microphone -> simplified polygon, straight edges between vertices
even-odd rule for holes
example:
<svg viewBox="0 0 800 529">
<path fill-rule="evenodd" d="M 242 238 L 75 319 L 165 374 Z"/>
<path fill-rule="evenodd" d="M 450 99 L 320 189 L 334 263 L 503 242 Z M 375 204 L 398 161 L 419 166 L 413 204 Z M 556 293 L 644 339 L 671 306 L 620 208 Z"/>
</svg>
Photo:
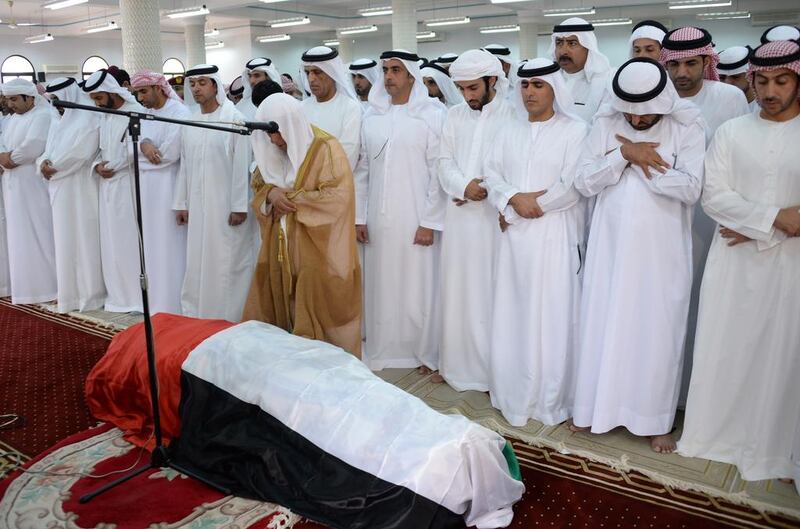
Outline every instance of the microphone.
<svg viewBox="0 0 800 529">
<path fill-rule="evenodd" d="M 61 108 L 81 108 L 85 105 L 81 105 L 67 101 L 61 99 L 50 102 L 54 107 Z"/>
<path fill-rule="evenodd" d="M 279 131 L 279 127 L 277 123 L 273 121 L 265 122 L 254 122 L 244 121 L 244 127 L 250 130 L 261 130 L 271 134 L 275 133 Z"/>
</svg>

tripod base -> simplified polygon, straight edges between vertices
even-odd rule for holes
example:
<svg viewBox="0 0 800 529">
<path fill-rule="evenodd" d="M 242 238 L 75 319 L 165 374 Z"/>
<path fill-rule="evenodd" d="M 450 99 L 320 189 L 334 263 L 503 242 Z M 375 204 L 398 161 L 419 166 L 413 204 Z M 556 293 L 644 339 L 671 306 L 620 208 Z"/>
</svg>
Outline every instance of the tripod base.
<svg viewBox="0 0 800 529">
<path fill-rule="evenodd" d="M 79 498 L 79 503 L 84 504 L 107 491 L 151 469 L 166 468 L 170 468 L 199 481 L 212 488 L 226 495 L 230 495 L 231 491 L 224 487 L 218 485 L 211 481 L 188 470 L 183 467 L 170 462 L 165 447 L 161 446 L 155 449 L 151 457 L 150 462 L 111 482 L 106 484 L 99 488 L 84 495 Z"/>
</svg>

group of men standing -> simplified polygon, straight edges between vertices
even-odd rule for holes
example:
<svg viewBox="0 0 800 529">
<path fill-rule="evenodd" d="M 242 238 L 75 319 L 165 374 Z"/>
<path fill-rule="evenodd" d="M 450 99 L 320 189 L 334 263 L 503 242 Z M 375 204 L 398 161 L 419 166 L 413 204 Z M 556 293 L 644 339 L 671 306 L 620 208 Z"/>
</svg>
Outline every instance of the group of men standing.
<svg viewBox="0 0 800 529">
<path fill-rule="evenodd" d="M 152 289 L 164 288 L 157 309 L 206 318 L 263 319 L 301 335 L 328 341 L 360 356 L 372 370 L 411 366 L 460 390 L 486 391 L 511 425 L 523 426 L 531 419 L 599 434 L 622 426 L 663 454 L 676 450 L 672 432 L 683 381 L 691 380 L 679 453 L 734 463 L 748 480 L 800 477 L 800 330 L 795 324 L 800 307 L 800 99 L 800 35 L 795 27 L 771 27 L 756 50 L 742 47 L 717 55 L 707 31 L 690 26 L 669 31 L 654 20 L 638 24 L 630 37 L 631 59 L 614 71 L 601 51 L 591 23 L 574 17 L 554 27 L 549 56 L 514 64 L 506 47 L 493 45 L 428 62 L 403 49 L 344 65 L 334 48 L 312 47 L 302 57 L 307 97 L 301 102 L 282 92 L 277 71 L 268 58 L 246 63 L 246 96 L 235 106 L 227 100 L 215 65 L 199 65 L 186 72 L 187 106 L 179 102 L 160 75 L 146 72 L 132 76 L 131 88 L 153 113 L 201 122 L 263 122 L 251 139 L 224 132 L 159 123 L 142 129 L 144 238 Z M 88 310 L 105 301 L 107 310 L 138 310 L 138 240 L 133 211 L 127 119 L 116 116 L 92 117 L 69 109 L 58 119 L 25 80 L 2 85 L 16 113 L 4 128 L 0 150 L 13 302 L 26 303 L 58 299 L 60 310 Z M 58 98 L 80 103 L 87 93 L 98 107 L 144 111 L 104 70 L 91 75 L 81 90 L 64 78 L 47 87 Z"/>
</svg>

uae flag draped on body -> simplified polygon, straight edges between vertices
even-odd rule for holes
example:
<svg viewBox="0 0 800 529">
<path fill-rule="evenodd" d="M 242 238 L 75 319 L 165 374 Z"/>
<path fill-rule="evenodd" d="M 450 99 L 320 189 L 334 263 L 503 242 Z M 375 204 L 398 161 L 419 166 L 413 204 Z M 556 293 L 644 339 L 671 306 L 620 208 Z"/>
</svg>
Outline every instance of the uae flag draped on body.
<svg viewBox="0 0 800 529">
<path fill-rule="evenodd" d="M 418 399 L 375 376 L 361 361 L 339 348 L 323 342 L 298 337 L 266 323 L 250 321 L 216 333 L 198 345 L 183 362 L 181 378 L 181 437 L 170 446 L 176 461 L 237 495 L 278 503 L 333 528 L 410 529 L 475 527 L 479 528 L 508 527 L 513 517 L 512 506 L 525 492 L 511 448 L 501 436 L 460 416 L 447 416 L 434 411 Z"/>
</svg>

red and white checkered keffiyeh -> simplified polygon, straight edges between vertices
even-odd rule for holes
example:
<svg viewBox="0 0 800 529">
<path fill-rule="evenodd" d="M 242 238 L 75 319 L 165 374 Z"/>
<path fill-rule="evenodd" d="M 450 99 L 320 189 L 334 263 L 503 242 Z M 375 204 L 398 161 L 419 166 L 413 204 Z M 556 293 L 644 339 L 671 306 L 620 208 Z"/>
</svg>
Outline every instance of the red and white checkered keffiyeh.
<svg viewBox="0 0 800 529">
<path fill-rule="evenodd" d="M 780 69 L 788 69 L 795 72 L 800 76 L 800 44 L 795 41 L 772 41 L 759 46 L 754 52 L 749 66 L 748 75 L 748 79 L 753 86 L 756 72 Z M 758 64 L 754 64 L 754 58 L 757 63 L 759 59 L 773 59 L 769 65 Z M 800 98 L 800 92 L 797 97 Z"/>
<path fill-rule="evenodd" d="M 148 86 L 160 86 L 166 97 L 181 101 L 178 96 L 172 88 L 166 78 L 162 74 L 148 70 L 144 70 L 135 74 L 131 78 L 131 88 L 136 89 Z"/>
<path fill-rule="evenodd" d="M 702 47 L 677 50 L 668 48 L 670 41 L 691 41 L 700 39 L 704 36 L 704 32 L 695 27 L 683 27 L 668 33 L 663 42 L 663 46 L 661 52 L 660 63 L 666 67 L 667 62 L 697 56 L 708 56 L 710 59 L 710 63 L 704 71 L 704 79 L 708 80 L 719 81 L 719 76 L 717 70 L 717 65 L 719 62 L 719 56 L 714 50 L 710 42 Z"/>
</svg>

